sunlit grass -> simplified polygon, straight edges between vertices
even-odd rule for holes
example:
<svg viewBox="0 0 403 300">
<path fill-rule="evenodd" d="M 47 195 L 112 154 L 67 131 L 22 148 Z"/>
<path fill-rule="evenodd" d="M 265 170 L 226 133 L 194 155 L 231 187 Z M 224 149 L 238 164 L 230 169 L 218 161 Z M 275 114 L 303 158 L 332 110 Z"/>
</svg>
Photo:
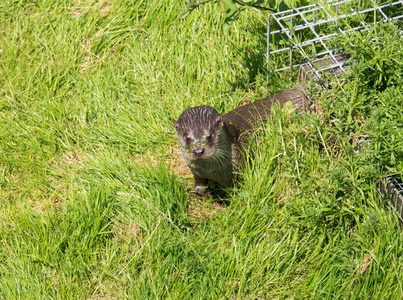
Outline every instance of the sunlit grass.
<svg viewBox="0 0 403 300">
<path fill-rule="evenodd" d="M 402 97 L 401 86 L 401 44 L 394 42 L 393 65 L 387 61 L 388 74 L 393 74 L 393 81 L 383 90 L 378 88 L 381 70 L 376 69 L 388 54 L 382 47 L 369 60 L 377 73 L 367 74 L 368 69 L 357 68 L 328 95 L 317 96 L 324 114 L 310 113 L 304 116 L 276 109 L 271 121 L 259 131 L 245 169 L 240 171 L 240 181 L 224 195 L 223 205 L 216 205 L 217 199 L 198 199 L 190 194 L 191 182 L 178 155 L 178 148 L 172 123 L 186 107 L 208 103 L 222 113 L 266 95 L 265 68 L 265 14 L 248 9 L 228 32 L 223 30 L 221 13 L 207 4 L 184 19 L 178 18 L 186 6 L 180 1 L 129 1 L 125 2 L 59 1 L 44 0 L 36 3 L 6 1 L 0 7 L 0 299 L 149 299 L 268 299 L 401 298 L 403 293 L 401 281 L 403 245 L 395 217 L 377 194 L 375 183 L 381 176 L 402 172 Z M 358 154 L 354 146 L 360 138 L 372 141 Z M 363 43 L 358 56 L 362 65 L 371 46 Z M 283 90 L 291 84 L 284 78 L 282 84 L 272 83 L 270 91 Z M 354 50 L 355 36 L 342 41 Z M 385 29 L 384 43 L 393 38 Z"/>
</svg>

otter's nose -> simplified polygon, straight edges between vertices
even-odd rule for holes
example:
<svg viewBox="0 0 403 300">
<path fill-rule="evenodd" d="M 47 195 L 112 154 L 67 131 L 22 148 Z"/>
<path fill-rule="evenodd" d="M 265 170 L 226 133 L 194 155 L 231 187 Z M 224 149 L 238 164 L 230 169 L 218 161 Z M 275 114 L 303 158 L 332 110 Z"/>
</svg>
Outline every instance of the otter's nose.
<svg viewBox="0 0 403 300">
<path fill-rule="evenodd" d="M 205 151 L 204 148 L 196 148 L 198 149 L 194 149 L 194 151 L 193 151 L 196 156 L 201 156 L 203 155 Z"/>
</svg>

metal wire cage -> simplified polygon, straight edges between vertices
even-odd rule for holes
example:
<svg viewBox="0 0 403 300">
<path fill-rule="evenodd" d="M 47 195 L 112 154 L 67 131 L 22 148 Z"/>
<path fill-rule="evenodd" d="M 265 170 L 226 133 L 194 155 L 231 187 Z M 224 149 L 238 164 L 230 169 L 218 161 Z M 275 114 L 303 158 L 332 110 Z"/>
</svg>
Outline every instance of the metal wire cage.
<svg viewBox="0 0 403 300">
<path fill-rule="evenodd" d="M 272 73 L 289 70 L 292 77 L 294 68 L 299 68 L 298 77 L 300 82 L 313 82 L 315 86 L 327 87 L 323 84 L 324 74 L 337 75 L 347 72 L 350 61 L 351 54 L 338 47 L 337 38 L 341 35 L 347 35 L 357 31 L 369 30 L 376 23 L 398 21 L 403 19 L 403 0 L 386 1 L 382 0 L 378 4 L 372 0 L 331 0 L 327 2 L 320 1 L 314 4 L 271 14 L 268 19 L 267 34 L 267 59 L 268 83 Z M 390 205 L 403 226 L 403 183 L 397 175 L 380 180 L 377 186 L 377 190 Z M 277 65 L 280 61 L 283 65 L 271 71 L 271 66 Z M 311 101 L 306 89 L 305 93 L 307 98 Z M 403 31 L 400 31 L 400 37 L 403 37 Z"/>
<path fill-rule="evenodd" d="M 379 181 L 377 188 L 378 191 L 384 199 L 388 201 L 389 205 L 390 205 L 397 216 L 401 225 L 403 225 L 403 183 L 398 176 L 392 176 Z"/>
<path fill-rule="evenodd" d="M 374 24 L 382 22 L 390 22 L 394 20 L 403 19 L 403 0 L 379 4 L 371 1 L 337 0 L 326 2 L 320 1 L 314 4 L 271 14 L 268 19 L 267 42 L 267 59 L 268 83 L 271 73 L 299 68 L 299 78 L 303 81 L 314 79 L 317 83 L 323 80 L 323 72 L 329 72 L 337 74 L 345 73 L 350 58 L 349 54 L 337 47 L 337 36 L 345 35 L 355 31 L 367 30 Z M 278 55 L 282 57 L 275 62 L 282 61 L 284 65 L 271 71 L 271 63 Z M 288 59 L 286 54 L 288 51 Z"/>
</svg>

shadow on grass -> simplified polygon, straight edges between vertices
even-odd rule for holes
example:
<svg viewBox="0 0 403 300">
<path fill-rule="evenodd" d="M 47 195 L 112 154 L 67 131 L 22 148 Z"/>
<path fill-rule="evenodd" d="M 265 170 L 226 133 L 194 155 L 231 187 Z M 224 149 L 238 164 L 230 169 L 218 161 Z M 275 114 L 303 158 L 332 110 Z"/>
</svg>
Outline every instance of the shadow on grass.
<svg viewBox="0 0 403 300">
<path fill-rule="evenodd" d="M 207 192 L 205 194 L 201 195 L 192 192 L 190 198 L 196 200 L 203 202 L 212 202 L 214 207 L 218 206 L 219 207 L 225 207 L 225 208 L 230 205 L 229 196 L 229 192 L 228 188 L 225 188 L 215 182 L 209 181 L 208 186 Z"/>
</svg>

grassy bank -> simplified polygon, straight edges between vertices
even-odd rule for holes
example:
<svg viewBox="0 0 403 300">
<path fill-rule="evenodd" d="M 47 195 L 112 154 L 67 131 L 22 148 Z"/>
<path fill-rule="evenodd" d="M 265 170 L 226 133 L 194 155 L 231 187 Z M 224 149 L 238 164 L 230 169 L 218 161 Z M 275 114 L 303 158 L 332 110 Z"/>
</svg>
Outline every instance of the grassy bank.
<svg viewBox="0 0 403 300">
<path fill-rule="evenodd" d="M 265 65 L 267 15 L 253 10 L 245 11 L 236 25 L 224 32 L 222 13 L 216 6 L 204 6 L 184 19 L 177 18 L 186 8 L 181 1 L 45 1 L 4 1 L 0 9 L 0 299 L 229 299 L 332 299 L 336 298 L 397 299 L 402 298 L 403 240 L 396 225 L 396 218 L 375 190 L 377 179 L 403 171 L 403 121 L 402 68 L 403 52 L 394 28 L 385 28 L 378 44 L 391 47 L 373 47 L 368 40 L 375 33 L 345 38 L 339 42 L 354 52 L 358 60 L 347 80 L 336 83 L 332 92 L 317 97 L 321 113 L 302 116 L 277 109 L 268 125 L 260 131 L 254 156 L 241 175 L 241 181 L 223 197 L 227 205 L 218 205 L 218 199 L 198 199 L 191 195 L 192 178 L 180 156 L 172 123 L 188 106 L 210 104 L 223 114 L 245 102 L 261 99 L 267 92 Z M 293 84 L 281 76 L 270 83 L 270 92 L 282 91 Z M 358 154 L 356 147 L 361 140 L 369 140 Z"/>
</svg>

